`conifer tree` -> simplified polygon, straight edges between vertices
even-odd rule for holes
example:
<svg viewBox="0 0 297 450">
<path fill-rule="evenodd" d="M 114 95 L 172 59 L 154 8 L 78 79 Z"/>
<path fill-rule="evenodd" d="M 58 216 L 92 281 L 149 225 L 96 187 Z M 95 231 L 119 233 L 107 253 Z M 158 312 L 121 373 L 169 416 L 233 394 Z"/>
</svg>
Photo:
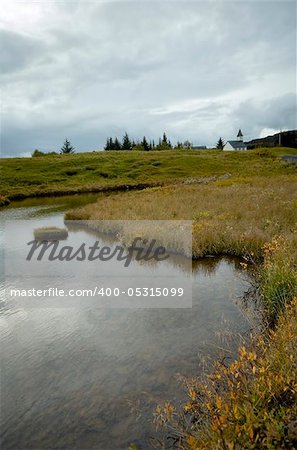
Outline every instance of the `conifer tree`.
<svg viewBox="0 0 297 450">
<path fill-rule="evenodd" d="M 122 150 L 130 150 L 132 149 L 132 145 L 128 135 L 127 133 L 127 131 L 123 137 L 122 144 Z"/>
<path fill-rule="evenodd" d="M 116 136 L 114 143 L 114 150 L 119 150 L 123 149 L 123 147 L 119 141 L 117 137 Z"/>
<path fill-rule="evenodd" d="M 113 149 L 114 144 L 112 138 L 110 137 L 111 138 L 107 138 L 106 144 L 104 148 L 105 152 L 106 151 L 114 150 Z"/>
<path fill-rule="evenodd" d="M 144 151 L 149 151 L 150 149 L 150 148 L 145 136 L 144 136 L 141 142 L 141 144 L 143 147 Z"/>
<path fill-rule="evenodd" d="M 64 143 L 60 151 L 60 154 L 67 154 L 74 153 L 74 147 L 71 145 L 70 140 L 69 142 L 67 138 L 66 138 Z"/>
<path fill-rule="evenodd" d="M 223 149 L 225 145 L 225 144 L 222 138 L 220 137 L 216 145 L 216 148 L 220 150 L 224 150 Z"/>
</svg>

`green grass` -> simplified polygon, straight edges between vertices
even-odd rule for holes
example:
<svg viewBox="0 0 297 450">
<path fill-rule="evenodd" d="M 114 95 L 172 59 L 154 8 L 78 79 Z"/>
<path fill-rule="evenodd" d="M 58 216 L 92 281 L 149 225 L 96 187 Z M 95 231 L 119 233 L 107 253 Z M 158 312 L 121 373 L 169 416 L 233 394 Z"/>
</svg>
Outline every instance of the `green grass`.
<svg viewBox="0 0 297 450">
<path fill-rule="evenodd" d="M 102 190 L 123 189 L 127 186 L 152 185 L 166 183 L 187 178 L 217 176 L 229 174 L 233 177 L 248 177 L 258 175 L 294 173 L 294 167 L 283 162 L 277 157 L 283 154 L 297 154 L 297 150 L 284 148 L 274 148 L 245 152 L 195 151 L 176 150 L 160 152 L 103 152 L 83 153 L 71 155 L 55 155 L 36 158 L 8 158 L 0 160 L 0 194 L 5 198 L 11 199 L 39 196 L 68 194 L 82 192 L 98 192 Z"/>
</svg>

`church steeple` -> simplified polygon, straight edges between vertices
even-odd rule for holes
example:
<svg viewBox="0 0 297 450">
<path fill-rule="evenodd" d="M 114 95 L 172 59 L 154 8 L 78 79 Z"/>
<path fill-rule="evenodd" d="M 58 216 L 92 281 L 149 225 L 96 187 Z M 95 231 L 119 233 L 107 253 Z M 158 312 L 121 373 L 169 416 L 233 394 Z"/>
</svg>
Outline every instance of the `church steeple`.
<svg viewBox="0 0 297 450">
<path fill-rule="evenodd" d="M 239 129 L 237 136 L 237 140 L 239 141 L 243 141 L 243 135 L 241 129 Z"/>
</svg>

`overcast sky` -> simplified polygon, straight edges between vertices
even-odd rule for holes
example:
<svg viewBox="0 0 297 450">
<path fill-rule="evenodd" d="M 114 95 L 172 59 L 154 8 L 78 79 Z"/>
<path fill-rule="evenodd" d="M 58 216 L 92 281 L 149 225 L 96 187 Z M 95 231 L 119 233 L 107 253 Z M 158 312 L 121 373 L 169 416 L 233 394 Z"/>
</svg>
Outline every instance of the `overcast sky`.
<svg viewBox="0 0 297 450">
<path fill-rule="evenodd" d="M 145 136 L 156 139 L 165 130 L 173 142 L 188 139 L 197 145 L 213 146 L 221 135 L 225 140 L 234 138 L 240 126 L 246 140 L 273 133 L 281 129 L 294 129 L 296 125 L 296 1 L 245 1 L 189 2 L 185 1 L 75 2 L 17 2 L 3 0 L 0 14 L 1 36 L 1 75 L 2 97 L 1 120 L 1 156 L 28 155 L 35 149 L 59 151 L 66 136 L 79 151 L 102 149 L 108 135 L 122 137 L 125 130 L 135 139 Z"/>
</svg>

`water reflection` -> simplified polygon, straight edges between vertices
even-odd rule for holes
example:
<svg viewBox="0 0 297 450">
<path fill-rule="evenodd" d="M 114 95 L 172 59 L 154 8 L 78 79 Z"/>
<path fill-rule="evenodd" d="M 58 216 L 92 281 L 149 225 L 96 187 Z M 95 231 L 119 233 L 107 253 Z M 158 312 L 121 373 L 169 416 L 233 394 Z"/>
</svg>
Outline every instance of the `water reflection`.
<svg viewBox="0 0 297 450">
<path fill-rule="evenodd" d="M 177 374 L 188 375 L 198 374 L 205 357 L 212 358 L 218 354 L 218 348 L 227 345 L 227 337 L 232 331 L 232 343 L 228 341 L 229 351 L 235 350 L 239 337 L 250 329 L 250 324 L 235 302 L 247 290 L 247 281 L 243 278 L 239 260 L 210 258 L 193 262 L 193 307 L 189 309 L 64 309 L 60 308 L 27 310 L 12 307 L 9 302 L 0 303 L 1 375 L 1 445 L 3 450 L 31 448 L 42 449 L 98 449 L 107 450 L 126 449 L 132 441 L 145 449 L 150 448 L 149 437 L 153 433 L 152 420 L 152 411 L 155 404 L 170 399 L 178 402 L 182 400 L 182 391 L 177 380 Z M 7 210 L 9 217 L 27 218 L 34 210 L 23 209 L 23 217 L 19 208 Z M 63 214 L 51 215 L 51 223 L 60 226 L 63 222 Z M 79 237 L 85 230 L 70 230 Z M 179 270 L 180 261 L 173 270 Z M 48 223 L 49 217 L 45 216 L 44 221 Z"/>
<path fill-rule="evenodd" d="M 0 215 L 7 214 L 7 211 L 12 210 L 12 214 L 16 214 L 16 210 L 20 208 L 34 208 L 33 212 L 35 216 L 43 214 L 43 210 L 46 209 L 50 212 L 65 211 L 65 210 L 82 206 L 95 202 L 102 196 L 112 195 L 112 193 L 98 193 L 96 194 L 92 193 L 87 194 L 63 195 L 60 196 L 28 198 L 21 200 L 13 201 L 4 209 L 0 213 Z"/>
</svg>

